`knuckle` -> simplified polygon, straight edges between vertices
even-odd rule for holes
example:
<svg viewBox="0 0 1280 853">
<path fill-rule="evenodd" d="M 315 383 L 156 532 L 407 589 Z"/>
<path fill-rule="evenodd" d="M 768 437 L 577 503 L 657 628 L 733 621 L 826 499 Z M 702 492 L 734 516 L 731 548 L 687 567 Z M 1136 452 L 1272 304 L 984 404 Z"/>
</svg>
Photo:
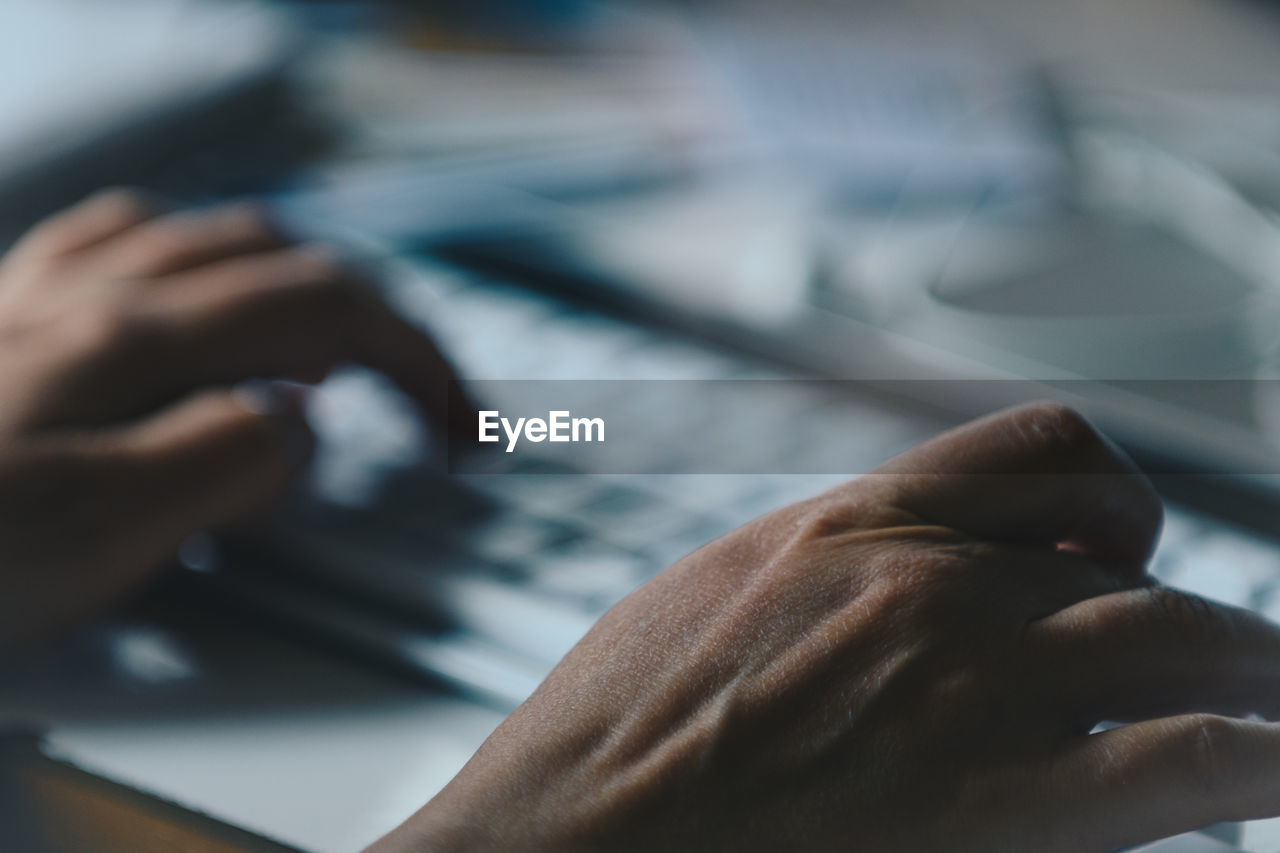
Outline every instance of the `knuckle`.
<svg viewBox="0 0 1280 853">
<path fill-rule="evenodd" d="M 905 614 L 916 614 L 928 622 L 941 616 L 940 611 L 952 609 L 956 603 L 953 599 L 955 573 L 951 572 L 948 554 L 923 543 L 886 543 L 862 555 L 862 574 L 877 586 L 890 611 Z"/>
<path fill-rule="evenodd" d="M 1200 794 L 1211 799 L 1217 798 L 1224 792 L 1235 746 L 1238 741 L 1239 731 L 1235 723 L 1226 718 L 1207 714 L 1197 714 L 1188 718 L 1183 725 L 1184 750 L 1192 783 Z"/>
<path fill-rule="evenodd" d="M 876 495 L 866 496 L 847 485 L 790 505 L 777 512 L 792 514 L 799 540 L 821 540 L 859 530 L 891 529 L 900 526 L 915 526 L 920 520 L 913 514 L 887 501 L 876 499 Z"/>
<path fill-rule="evenodd" d="M 39 224 L 22 239 L 23 254 L 38 263 L 56 266 L 66 261 L 66 256 L 73 253 L 82 241 L 80 233 L 87 226 L 113 231 L 144 221 L 152 214 L 153 206 L 141 192 L 122 188 L 113 188 L 100 191 L 80 203 L 67 214 L 56 216 Z"/>
<path fill-rule="evenodd" d="M 119 358 L 131 356 L 148 350 L 157 330 L 143 315 L 119 305 L 104 304 L 95 310 L 80 312 L 66 318 L 62 324 L 61 330 L 66 351 L 80 357 L 106 357 Z"/>
<path fill-rule="evenodd" d="M 814 542 L 843 534 L 851 528 L 851 521 L 848 512 L 839 505 L 813 500 L 793 505 L 783 511 L 792 513 L 794 517 L 795 542 Z"/>
<path fill-rule="evenodd" d="M 191 237 L 172 225 L 157 223 L 155 227 L 149 229 L 145 236 L 139 236 L 136 249 L 139 265 L 144 272 L 155 269 L 161 269 L 181 263 L 194 249 Z"/>
<path fill-rule="evenodd" d="M 122 321 L 117 311 L 99 311 L 82 312 L 65 319 L 60 328 L 66 351 L 79 354 L 99 354 L 116 350 L 127 335 Z"/>
<path fill-rule="evenodd" d="M 882 570 L 882 574 L 895 582 L 904 597 L 903 608 L 916 610 L 929 625 L 945 624 L 969 630 L 969 615 L 975 607 L 984 605 L 983 586 L 973 570 L 975 563 L 972 553 L 966 548 L 920 542 L 896 547 L 891 553 L 892 559 Z M 988 614 L 992 617 L 1005 611 L 991 606 L 987 597 Z"/>
</svg>

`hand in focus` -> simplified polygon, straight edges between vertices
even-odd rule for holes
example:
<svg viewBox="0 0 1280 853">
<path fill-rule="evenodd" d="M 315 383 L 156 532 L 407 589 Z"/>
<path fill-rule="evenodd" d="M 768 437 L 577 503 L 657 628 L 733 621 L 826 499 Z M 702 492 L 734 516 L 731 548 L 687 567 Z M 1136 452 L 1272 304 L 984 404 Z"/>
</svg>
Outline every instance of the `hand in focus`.
<svg viewBox="0 0 1280 853">
<path fill-rule="evenodd" d="M 387 373 L 439 420 L 463 408 L 448 366 L 435 347 L 321 250 L 290 247 L 253 209 L 239 205 L 206 212 L 160 215 L 136 194 L 111 190 L 36 227 L 0 262 L 0 586 L 0 648 L 36 637 L 110 601 L 143 580 L 195 530 L 239 520 L 276 496 L 308 455 L 312 442 L 298 400 L 263 381 L 246 392 L 243 380 L 280 378 L 313 383 L 339 362 L 357 361 Z"/>
<path fill-rule="evenodd" d="M 1004 413 L 953 431 L 838 489 L 767 515 L 681 560 L 607 614 L 441 794 L 373 850 L 679 851 L 1105 851 L 1218 822 L 1280 814 L 1280 726 L 1235 717 L 1280 713 L 1280 630 L 1249 613 L 1154 585 L 1143 569 L 1161 525 L 1161 507 L 1148 482 L 1077 415 L 1052 405 Z M 1094 725 L 1107 719 L 1132 723 L 1091 736 Z"/>
</svg>

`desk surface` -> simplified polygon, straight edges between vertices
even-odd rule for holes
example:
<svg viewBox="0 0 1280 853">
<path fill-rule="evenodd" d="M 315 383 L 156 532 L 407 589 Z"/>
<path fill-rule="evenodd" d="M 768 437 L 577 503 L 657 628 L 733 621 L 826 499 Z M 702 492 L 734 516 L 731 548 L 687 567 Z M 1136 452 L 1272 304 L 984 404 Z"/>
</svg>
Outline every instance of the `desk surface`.
<svg viewBox="0 0 1280 853">
<path fill-rule="evenodd" d="M 91 850 L 107 853 L 167 853 L 178 849 L 190 853 L 289 853 L 293 850 L 198 814 L 44 757 L 34 737 L 15 736 L 0 744 L 0 822 L 4 827 L 4 840 L 10 849 L 54 853 Z"/>
<path fill-rule="evenodd" d="M 379 673 L 248 626 L 210 614 L 146 609 L 91 627 L 54 648 L 9 665 L 0 674 L 0 728 L 46 731 L 45 750 L 60 760 L 281 843 L 308 851 L 348 851 L 363 847 L 402 821 L 444 786 L 503 717 L 501 712 L 437 692 L 433 688 Z M 91 791 L 76 798 L 97 820 L 102 794 Z M 67 775 L 54 773 L 41 788 L 47 794 L 66 792 Z M 166 821 L 181 820 L 181 811 L 161 810 Z"/>
</svg>

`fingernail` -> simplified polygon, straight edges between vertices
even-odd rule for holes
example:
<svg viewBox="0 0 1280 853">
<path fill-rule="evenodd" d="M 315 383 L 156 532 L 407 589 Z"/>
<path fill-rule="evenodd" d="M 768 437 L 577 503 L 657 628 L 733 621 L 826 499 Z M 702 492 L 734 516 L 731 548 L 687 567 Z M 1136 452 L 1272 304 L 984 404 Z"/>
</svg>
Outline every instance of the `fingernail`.
<svg viewBox="0 0 1280 853">
<path fill-rule="evenodd" d="M 267 416 L 301 411 L 305 404 L 308 386 L 282 380 L 251 379 L 239 383 L 233 390 L 236 401 L 245 409 L 255 414 Z"/>
<path fill-rule="evenodd" d="M 253 414 L 270 418 L 277 428 L 283 454 L 289 466 L 299 466 L 309 459 L 315 447 L 315 438 L 307 422 L 305 414 L 306 402 L 310 389 L 307 385 L 280 380 L 254 380 L 243 381 L 232 390 L 238 404 Z"/>
</svg>

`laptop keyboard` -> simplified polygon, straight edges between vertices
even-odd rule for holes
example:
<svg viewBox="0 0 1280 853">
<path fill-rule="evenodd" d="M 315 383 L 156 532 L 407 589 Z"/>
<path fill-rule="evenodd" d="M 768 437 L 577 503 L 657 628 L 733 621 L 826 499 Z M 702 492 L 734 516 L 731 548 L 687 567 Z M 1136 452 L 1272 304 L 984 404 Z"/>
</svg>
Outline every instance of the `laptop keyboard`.
<svg viewBox="0 0 1280 853">
<path fill-rule="evenodd" d="M 485 473 L 447 476 L 412 464 L 427 457 L 427 440 L 407 405 L 387 383 L 369 372 L 354 369 L 332 378 L 316 393 L 312 413 L 320 444 L 309 493 L 287 508 L 275 532 L 274 547 L 295 557 L 310 576 L 411 613 L 421 610 L 462 632 L 529 660 L 535 672 L 545 673 L 605 610 L 674 561 L 750 519 L 843 482 L 846 475 L 778 474 L 585 474 L 520 454 L 494 454 Z M 769 364 L 728 355 L 661 332 L 575 309 L 521 289 L 474 285 L 468 273 L 441 270 L 391 288 L 391 298 L 407 316 L 429 325 L 464 375 L 476 379 L 776 379 L 788 376 Z M 763 440 L 786 432 L 762 422 L 762 443 L 779 446 L 769 468 L 788 471 L 790 455 L 811 454 L 821 441 L 857 436 L 867 469 L 938 431 L 942 426 L 856 400 L 813 399 L 804 435 L 789 443 Z M 704 425 L 666 423 L 672 434 Z"/>
<path fill-rule="evenodd" d="M 396 639 L 397 654 L 451 682 L 509 705 L 522 700 L 604 611 L 678 558 L 755 517 L 843 482 L 846 475 L 744 474 L 589 475 L 552 467 L 518 454 L 502 455 L 490 473 L 449 476 L 412 464 L 426 457 L 426 440 L 407 403 L 375 375 L 354 369 L 331 378 L 315 395 L 313 417 L 321 443 L 310 489 L 287 507 L 274 531 L 271 546 L 344 600 L 376 603 L 379 612 L 398 612 L 422 631 Z M 435 268 L 391 289 L 392 300 L 410 317 L 428 325 L 466 376 L 490 379 L 784 378 L 778 368 L 567 306 L 521 289 L 474 284 L 469 273 Z M 1168 506 L 1166 523 L 1151 569 L 1160 580 L 1227 603 L 1256 609 L 1280 621 L 1280 550 L 1275 543 L 1179 506 Z M 943 423 L 856 399 L 824 403 L 808 415 L 812 430 L 833 440 L 855 437 L 866 453 L 866 470 L 948 426 Z M 351 615 L 318 599 L 310 619 L 336 626 Z M 815 437 L 780 448 L 779 453 L 814 452 Z M 349 636 L 382 624 L 379 617 L 349 625 Z M 295 591 L 280 596 L 283 607 L 302 608 Z M 776 470 L 786 470 L 786 456 L 778 456 Z"/>
<path fill-rule="evenodd" d="M 518 454 L 495 454 L 489 473 L 448 476 L 411 464 L 426 457 L 426 440 L 409 407 L 382 379 L 355 369 L 331 379 L 316 395 L 313 414 L 321 442 L 309 495 L 290 505 L 276 531 L 276 544 L 330 584 L 410 613 L 427 612 L 455 631 L 527 659 L 533 674 L 547 671 L 606 609 L 680 557 L 761 514 L 843 482 L 848 476 L 803 474 L 585 475 Z M 465 376 L 481 379 L 683 379 L 785 378 L 780 368 L 576 308 L 524 289 L 477 282 L 472 274 L 447 268 L 415 268 L 412 274 L 390 281 L 390 297 L 407 316 L 429 326 Z M 1254 608 L 1280 620 L 1280 551 L 1272 542 L 1172 505 L 1152 569 L 1161 580 L 1227 603 Z M 812 454 L 825 441 L 856 441 L 865 452 L 864 471 L 943 429 L 947 424 L 858 399 L 824 400 L 805 413 L 808 433 L 802 441 L 779 442 L 773 470 L 788 470 L 788 454 Z M 786 433 L 767 422 L 768 438 Z"/>
</svg>

